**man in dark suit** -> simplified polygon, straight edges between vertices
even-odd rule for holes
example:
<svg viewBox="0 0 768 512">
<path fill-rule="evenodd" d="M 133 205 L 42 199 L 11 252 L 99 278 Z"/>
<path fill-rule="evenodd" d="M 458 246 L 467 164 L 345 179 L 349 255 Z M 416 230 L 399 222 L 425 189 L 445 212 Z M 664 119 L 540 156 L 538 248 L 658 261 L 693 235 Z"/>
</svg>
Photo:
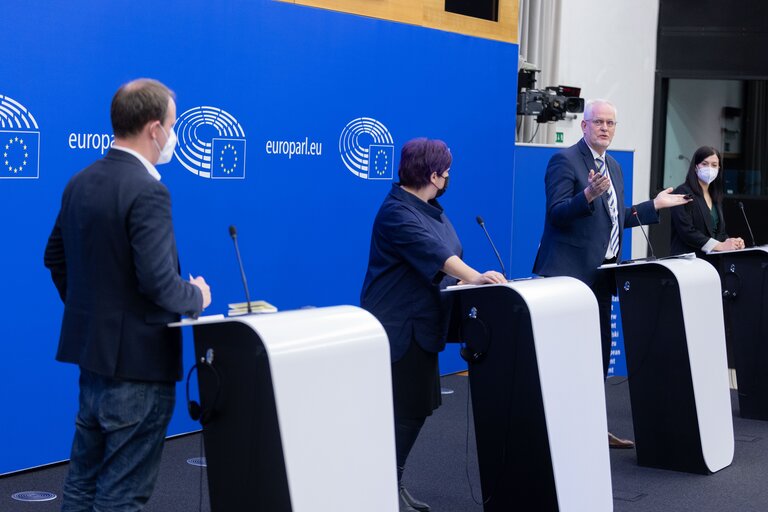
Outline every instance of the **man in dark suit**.
<svg viewBox="0 0 768 512">
<path fill-rule="evenodd" d="M 101 510 L 140 511 L 151 495 L 158 471 L 163 442 L 175 403 L 175 382 L 182 378 L 181 331 L 165 327 L 183 314 L 197 317 L 210 303 L 210 289 L 201 276 L 186 282 L 180 276 L 171 215 L 170 197 L 154 165 L 170 161 L 176 140 L 173 130 L 176 109 L 173 92 L 156 80 L 142 79 L 123 85 L 112 99 L 111 114 L 115 143 L 106 156 L 75 175 L 64 189 L 60 210 L 45 251 L 45 261 L 64 304 L 64 314 L 56 359 L 80 365 L 80 398 L 68 475 L 64 485 L 63 512 Z"/>
<path fill-rule="evenodd" d="M 604 373 L 608 370 L 611 345 L 611 331 L 610 327 L 611 297 L 617 291 L 612 275 L 598 272 L 597 267 L 605 263 L 616 262 L 620 256 L 623 228 L 658 222 L 657 210 L 687 203 L 683 195 L 673 195 L 670 188 L 658 194 L 655 199 L 627 208 L 624 203 L 623 177 L 619 163 L 606 152 L 616 131 L 616 108 L 606 100 L 593 100 L 586 103 L 581 127 L 584 136 L 577 144 L 555 154 L 548 163 L 545 177 L 546 199 L 546 214 L 545 225 L 533 272 L 543 276 L 569 276 L 577 278 L 591 287 L 597 298 L 599 309 Z M 630 441 L 619 439 L 609 433 L 609 442 L 612 447 L 630 448 L 635 445 Z"/>
</svg>

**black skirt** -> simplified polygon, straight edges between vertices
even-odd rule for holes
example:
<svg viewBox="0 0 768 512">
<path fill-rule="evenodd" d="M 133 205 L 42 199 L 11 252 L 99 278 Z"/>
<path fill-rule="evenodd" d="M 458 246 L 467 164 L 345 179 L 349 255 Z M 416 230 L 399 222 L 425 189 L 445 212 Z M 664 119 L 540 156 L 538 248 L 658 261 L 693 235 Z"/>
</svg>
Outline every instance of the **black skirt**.
<svg viewBox="0 0 768 512">
<path fill-rule="evenodd" d="M 425 351 L 412 339 L 409 349 L 403 357 L 392 364 L 392 375 L 394 414 L 396 418 L 422 418 L 428 416 L 441 405 L 441 389 L 438 360 L 438 354 Z"/>
</svg>

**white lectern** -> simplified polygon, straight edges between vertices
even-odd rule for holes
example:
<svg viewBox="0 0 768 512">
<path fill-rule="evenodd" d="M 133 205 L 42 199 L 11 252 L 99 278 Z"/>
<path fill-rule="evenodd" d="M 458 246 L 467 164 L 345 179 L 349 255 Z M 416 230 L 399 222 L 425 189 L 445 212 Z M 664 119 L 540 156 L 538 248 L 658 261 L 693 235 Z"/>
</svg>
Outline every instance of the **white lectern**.
<svg viewBox="0 0 768 512">
<path fill-rule="evenodd" d="M 695 258 L 678 258 L 604 266 L 604 271 L 615 272 L 621 311 L 638 463 L 643 466 L 706 474 L 718 471 L 731 464 L 734 452 L 734 438 L 727 367 L 724 326 L 719 275 L 709 263 Z"/>
<path fill-rule="evenodd" d="M 342 306 L 200 321 L 194 324 L 196 361 L 212 359 L 210 365 L 198 363 L 201 404 L 209 417 L 203 427 L 212 512 L 250 511 L 312 512 L 323 511 L 368 511 L 397 512 L 398 506 L 389 348 L 385 332 L 374 316 L 356 307 Z"/>
<path fill-rule="evenodd" d="M 461 324 L 461 338 L 467 343 L 464 352 L 468 360 L 481 482 L 485 512 L 517 510 L 592 512 L 613 511 L 605 402 L 597 302 L 590 289 L 580 281 L 566 276 L 515 281 L 502 285 L 451 287 L 445 293 L 456 294 L 453 315 Z"/>
</svg>

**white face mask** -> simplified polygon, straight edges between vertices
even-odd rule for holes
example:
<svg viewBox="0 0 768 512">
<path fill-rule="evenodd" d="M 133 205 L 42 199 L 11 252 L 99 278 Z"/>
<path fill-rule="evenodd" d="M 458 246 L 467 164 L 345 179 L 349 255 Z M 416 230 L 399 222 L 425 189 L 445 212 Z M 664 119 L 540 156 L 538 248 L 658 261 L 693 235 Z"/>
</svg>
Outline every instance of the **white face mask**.
<svg viewBox="0 0 768 512">
<path fill-rule="evenodd" d="M 176 143 L 177 139 L 176 135 L 172 127 L 170 130 L 170 133 L 166 133 L 161 123 L 160 127 L 163 131 L 166 136 L 166 141 L 162 149 L 154 138 L 153 141 L 160 152 L 160 154 L 156 164 L 157 165 L 168 163 L 172 158 Z"/>
<path fill-rule="evenodd" d="M 697 168 L 696 172 L 697 172 L 698 179 L 707 184 L 707 185 L 713 182 L 717 178 L 718 174 L 718 169 L 707 166 L 702 166 Z"/>
</svg>

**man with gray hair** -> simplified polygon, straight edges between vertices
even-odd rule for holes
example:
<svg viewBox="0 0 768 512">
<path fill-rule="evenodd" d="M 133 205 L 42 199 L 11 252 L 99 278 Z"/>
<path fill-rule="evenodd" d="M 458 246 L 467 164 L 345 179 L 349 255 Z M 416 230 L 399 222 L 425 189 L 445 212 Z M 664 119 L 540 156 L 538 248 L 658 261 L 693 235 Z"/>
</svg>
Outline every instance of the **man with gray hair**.
<svg viewBox="0 0 768 512">
<path fill-rule="evenodd" d="M 660 192 L 654 199 L 627 208 L 624 203 L 623 177 L 620 165 L 607 151 L 616 131 L 616 108 L 609 101 L 597 99 L 586 102 L 582 124 L 583 137 L 578 143 L 555 154 L 549 161 L 545 175 L 546 207 L 545 227 L 532 272 L 544 276 L 570 276 L 581 280 L 594 291 L 599 306 L 603 370 L 606 375 L 609 366 L 611 343 L 611 303 L 617 287 L 610 273 L 600 273 L 597 269 L 601 264 L 617 262 L 620 258 L 623 228 L 659 222 L 658 210 L 684 204 L 689 201 L 682 195 L 671 194 L 672 187 Z M 634 442 L 617 438 L 609 433 L 609 445 L 613 448 L 633 448 Z"/>
<path fill-rule="evenodd" d="M 157 477 L 164 439 L 175 404 L 175 382 L 182 378 L 181 330 L 166 327 L 184 314 L 196 317 L 211 303 L 210 289 L 203 278 L 181 279 L 172 221 L 170 197 L 155 166 L 171 160 L 176 140 L 173 130 L 176 110 L 173 92 L 156 80 L 140 79 L 121 86 L 114 96 L 110 107 L 115 143 L 105 157 L 73 176 L 64 190 L 61 207 L 45 251 L 45 261 L 65 307 L 56 359 L 80 366 L 79 403 L 69 469 L 64 486 L 62 511 L 140 511 L 151 495 Z"/>
</svg>

